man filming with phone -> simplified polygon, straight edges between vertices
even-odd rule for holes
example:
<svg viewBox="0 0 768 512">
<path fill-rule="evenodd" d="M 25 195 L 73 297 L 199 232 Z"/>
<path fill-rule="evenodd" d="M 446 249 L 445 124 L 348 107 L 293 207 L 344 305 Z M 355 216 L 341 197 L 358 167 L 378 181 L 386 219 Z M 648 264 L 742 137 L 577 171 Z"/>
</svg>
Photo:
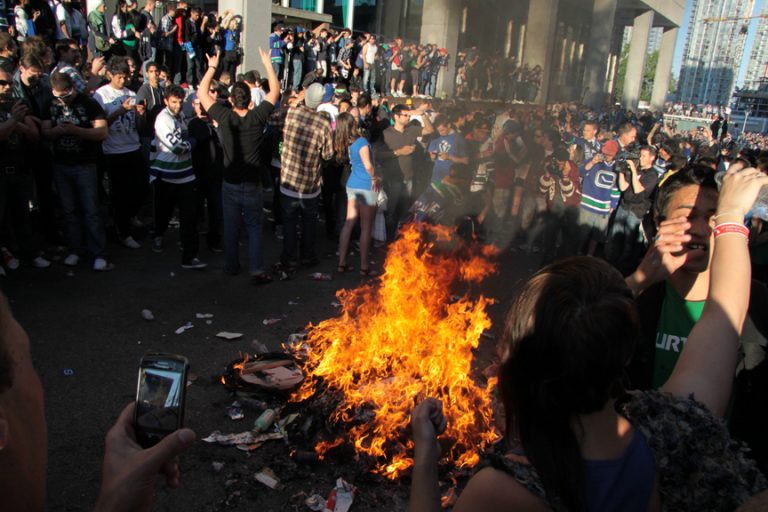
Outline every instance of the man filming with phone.
<svg viewBox="0 0 768 512">
<path fill-rule="evenodd" d="M 3 510 L 33 512 L 44 511 L 47 465 L 47 429 L 44 411 L 44 398 L 41 382 L 32 364 L 29 337 L 14 318 L 5 296 L 0 293 L 0 495 L 2 499 Z M 158 473 L 164 474 L 166 486 L 177 488 L 180 482 L 179 457 L 195 442 L 195 433 L 189 429 L 181 429 L 167 436 L 152 448 L 142 449 L 137 442 L 133 424 L 135 404 L 131 403 L 124 409 L 107 435 L 100 493 L 94 511 L 104 512 L 148 510 L 154 498 Z"/>
</svg>

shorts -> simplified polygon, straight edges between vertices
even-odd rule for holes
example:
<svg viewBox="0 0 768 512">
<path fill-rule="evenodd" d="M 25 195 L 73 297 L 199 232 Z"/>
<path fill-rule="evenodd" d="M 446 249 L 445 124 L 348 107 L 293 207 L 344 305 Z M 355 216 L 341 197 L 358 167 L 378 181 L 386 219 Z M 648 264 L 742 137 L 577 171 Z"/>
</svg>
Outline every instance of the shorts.
<svg viewBox="0 0 768 512">
<path fill-rule="evenodd" d="M 601 215 L 581 208 L 579 214 L 579 222 L 582 241 L 592 239 L 599 243 L 605 243 L 607 239 L 607 231 L 610 215 Z"/>
<path fill-rule="evenodd" d="M 397 69 L 392 69 L 391 71 L 391 75 L 390 75 L 392 80 L 399 81 L 401 80 L 401 70 Z"/>
<path fill-rule="evenodd" d="M 367 206 L 377 206 L 378 192 L 370 190 L 354 188 L 347 187 L 346 190 L 348 200 L 352 200 L 354 199 L 362 203 Z"/>
</svg>

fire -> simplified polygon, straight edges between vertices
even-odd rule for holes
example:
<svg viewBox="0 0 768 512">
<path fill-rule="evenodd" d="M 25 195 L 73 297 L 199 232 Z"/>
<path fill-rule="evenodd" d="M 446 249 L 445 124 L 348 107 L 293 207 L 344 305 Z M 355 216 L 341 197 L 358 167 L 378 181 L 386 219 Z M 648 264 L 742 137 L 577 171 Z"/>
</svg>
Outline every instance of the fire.
<svg viewBox="0 0 768 512">
<path fill-rule="evenodd" d="M 412 466 L 412 443 L 407 436 L 411 410 L 417 402 L 429 395 L 443 400 L 448 429 L 443 436 L 452 442 L 446 458 L 458 467 L 471 467 L 479 461 L 478 451 L 498 437 L 492 420 L 491 391 L 496 382 L 488 382 L 486 387 L 479 387 L 471 376 L 472 350 L 477 347 L 482 333 L 492 325 L 485 309 L 493 300 L 482 297 L 472 301 L 467 294 L 455 298 L 451 286 L 459 279 L 477 284 L 496 271 L 489 259 L 494 249 L 462 248 L 459 253 L 442 254 L 412 225 L 390 247 L 379 286 L 366 285 L 353 290 L 341 290 L 336 294 L 342 306 L 341 315 L 311 327 L 306 343 L 305 381 L 294 400 L 305 400 L 318 392 L 320 381 L 326 387 L 341 393 L 343 400 L 332 419 L 345 425 L 345 439 L 351 440 L 357 452 L 375 457 L 377 467 L 374 471 L 394 480 Z M 429 228 L 434 239 L 449 240 L 454 233 L 446 228 Z M 315 449 L 321 455 L 342 441 L 322 442 Z"/>
</svg>

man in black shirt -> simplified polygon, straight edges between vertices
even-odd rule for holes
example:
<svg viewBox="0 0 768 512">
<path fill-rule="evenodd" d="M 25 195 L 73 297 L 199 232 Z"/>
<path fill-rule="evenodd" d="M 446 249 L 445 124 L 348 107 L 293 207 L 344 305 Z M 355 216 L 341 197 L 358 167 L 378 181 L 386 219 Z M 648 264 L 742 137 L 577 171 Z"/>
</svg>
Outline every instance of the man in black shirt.
<svg viewBox="0 0 768 512">
<path fill-rule="evenodd" d="M 219 103 L 209 92 L 219 61 L 219 53 L 208 57 L 208 68 L 201 81 L 198 92 L 201 105 L 218 125 L 219 134 L 223 152 L 223 176 L 222 193 L 224 234 L 225 272 L 233 275 L 239 272 L 238 238 L 241 219 L 246 223 L 249 239 L 249 268 L 253 285 L 269 283 L 272 279 L 265 271 L 262 242 L 262 221 L 263 215 L 262 176 L 269 172 L 267 165 L 262 159 L 265 127 L 269 116 L 280 97 L 280 85 L 272 66 L 269 54 L 259 48 L 260 57 L 268 75 L 269 89 L 265 99 L 258 107 L 252 108 L 250 88 L 243 82 L 236 82 L 229 97 L 231 109 Z"/>
<path fill-rule="evenodd" d="M 618 172 L 618 184 L 622 194 L 621 200 L 615 212 L 612 224 L 609 231 L 608 242 L 605 249 L 606 259 L 626 275 L 633 272 L 640 260 L 643 244 L 642 235 L 640 229 L 643 217 L 647 214 L 651 205 L 651 198 L 659 177 L 654 165 L 657 154 L 656 149 L 652 146 L 643 146 L 640 151 L 640 158 L 637 164 L 631 160 L 627 161 L 629 172 Z"/>
<path fill-rule="evenodd" d="M 29 164 L 26 157 L 26 146 L 40 138 L 36 123 L 32 119 L 30 109 L 22 102 L 14 99 L 12 91 L 12 76 L 0 67 L 0 154 L 2 158 L 0 165 L 0 222 L 9 227 L 15 235 L 19 246 L 21 259 L 29 260 L 36 268 L 47 268 L 51 263 L 40 256 L 35 247 L 29 221 L 29 204 L 32 194 L 33 183 Z"/>
<path fill-rule="evenodd" d="M 223 154 L 217 131 L 214 127 L 207 111 L 203 108 L 199 98 L 194 97 L 192 103 L 195 113 L 195 118 L 191 119 L 188 124 L 189 138 L 196 141 L 192 154 L 192 161 L 198 187 L 200 213 L 207 203 L 208 222 L 209 224 L 207 236 L 208 247 L 214 252 L 223 252 L 220 232 L 222 221 L 222 172 Z M 213 96 L 217 95 L 217 88 L 212 85 L 208 92 Z"/>
<path fill-rule="evenodd" d="M 114 268 L 105 258 L 106 237 L 98 203 L 98 176 L 96 164 L 99 149 L 98 144 L 109 136 L 106 114 L 99 104 L 90 97 L 76 91 L 70 77 L 62 73 L 56 73 L 50 78 L 54 97 L 47 103 L 43 112 L 42 135 L 51 141 L 54 154 L 54 178 L 59 194 L 67 227 L 67 240 L 70 252 L 63 262 L 68 266 L 75 266 L 79 261 L 84 229 L 88 255 L 93 258 L 93 268 L 97 271 L 106 271 Z"/>
</svg>

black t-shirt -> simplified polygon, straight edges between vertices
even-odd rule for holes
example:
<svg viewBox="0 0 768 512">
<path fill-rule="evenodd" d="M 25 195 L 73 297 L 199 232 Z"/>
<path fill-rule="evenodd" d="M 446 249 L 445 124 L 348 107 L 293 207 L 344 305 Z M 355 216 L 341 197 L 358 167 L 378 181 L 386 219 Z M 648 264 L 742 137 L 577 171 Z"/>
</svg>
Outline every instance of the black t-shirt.
<svg viewBox="0 0 768 512">
<path fill-rule="evenodd" d="M 636 193 L 632 190 L 631 182 L 628 189 L 624 191 L 622 198 L 623 207 L 631 212 L 639 218 L 643 218 L 650 208 L 651 204 L 651 198 L 658 181 L 658 174 L 654 168 L 642 170 L 638 168 L 639 179 L 644 188 L 644 192 Z"/>
<path fill-rule="evenodd" d="M 260 183 L 263 164 L 261 156 L 263 143 L 265 138 L 264 131 L 268 118 L 275 106 L 265 100 L 242 117 L 226 107 L 218 103 L 214 104 L 208 111 L 210 117 L 219 123 L 219 134 L 224 156 L 223 178 L 227 183 L 236 184 L 244 182 L 251 182 Z"/>
<path fill-rule="evenodd" d="M 5 139 L 0 139 L 0 155 L 2 155 L 2 163 L 0 163 L 0 169 L 7 167 L 22 167 L 25 161 L 24 155 L 26 151 L 25 143 L 25 139 L 17 129 Z M 11 117 L 11 110 L 16 101 L 0 101 L 0 124 L 7 122 Z"/>
<path fill-rule="evenodd" d="M 190 138 L 196 140 L 196 145 L 192 152 L 192 161 L 195 174 L 198 179 L 209 176 L 214 177 L 219 177 L 223 156 L 216 129 L 208 122 L 200 118 L 196 117 L 188 122 L 188 133 Z"/>
<path fill-rule="evenodd" d="M 72 104 L 66 105 L 57 100 L 49 100 L 42 112 L 42 121 L 50 120 L 53 128 L 62 123 L 71 123 L 82 128 L 93 128 L 94 120 L 106 120 L 106 114 L 97 101 L 88 96 L 78 93 Z M 55 162 L 70 165 L 96 163 L 99 142 L 86 140 L 75 136 L 62 136 L 52 142 Z"/>
</svg>

